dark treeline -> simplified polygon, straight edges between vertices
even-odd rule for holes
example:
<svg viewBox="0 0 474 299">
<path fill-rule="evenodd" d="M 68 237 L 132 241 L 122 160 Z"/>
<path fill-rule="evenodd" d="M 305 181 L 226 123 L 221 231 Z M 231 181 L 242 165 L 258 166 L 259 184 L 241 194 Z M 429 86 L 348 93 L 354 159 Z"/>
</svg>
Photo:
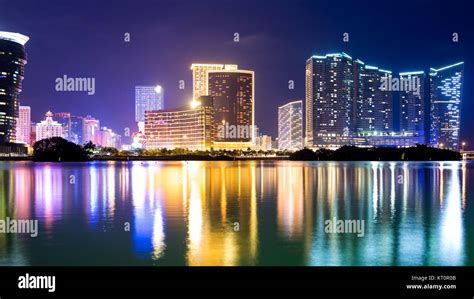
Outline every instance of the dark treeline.
<svg viewBox="0 0 474 299">
<path fill-rule="evenodd" d="M 410 161 L 448 161 L 461 160 L 461 154 L 458 152 L 445 149 L 441 149 L 430 147 L 423 145 L 418 145 L 414 147 L 404 148 L 389 147 L 369 148 L 361 148 L 353 146 L 344 146 L 336 150 L 322 149 L 314 151 L 310 149 L 306 148 L 295 152 L 290 155 L 290 160 L 310 161 L 316 160 L 323 161 Z"/>
</svg>

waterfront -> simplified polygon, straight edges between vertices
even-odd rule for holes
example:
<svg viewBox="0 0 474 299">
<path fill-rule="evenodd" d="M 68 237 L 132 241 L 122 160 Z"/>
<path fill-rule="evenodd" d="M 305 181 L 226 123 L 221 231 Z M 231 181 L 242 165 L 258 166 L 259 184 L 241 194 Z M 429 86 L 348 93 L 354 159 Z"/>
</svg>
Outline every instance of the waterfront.
<svg viewBox="0 0 474 299">
<path fill-rule="evenodd" d="M 38 237 L 22 234 L 0 234 L 0 265 L 330 265 L 474 265 L 474 223 L 473 206 L 474 164 L 470 162 L 302 162 L 280 161 L 234 161 L 206 162 L 151 161 L 67 163 L 38 163 L 24 161 L 20 162 L 0 162 L 0 219 L 38 219 Z M 325 232 L 325 220 L 334 219 L 365 220 L 365 234 L 361 238 L 354 234 L 329 234 Z"/>
</svg>

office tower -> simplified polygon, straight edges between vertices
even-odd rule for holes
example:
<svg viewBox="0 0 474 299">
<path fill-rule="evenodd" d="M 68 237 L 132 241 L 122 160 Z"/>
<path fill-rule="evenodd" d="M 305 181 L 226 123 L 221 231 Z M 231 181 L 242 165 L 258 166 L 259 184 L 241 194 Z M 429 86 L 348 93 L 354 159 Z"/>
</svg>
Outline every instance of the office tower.
<svg viewBox="0 0 474 299">
<path fill-rule="evenodd" d="M 353 129 L 353 80 L 353 62 L 351 57 L 344 53 L 336 54 L 328 54 L 324 56 L 313 56 L 306 61 L 306 141 L 308 146 L 316 147 L 323 146 L 335 146 L 348 143 Z"/>
<path fill-rule="evenodd" d="M 83 136 L 82 140 L 84 144 L 89 142 L 90 141 L 94 144 L 99 145 L 100 141 L 100 121 L 96 119 L 89 115 L 83 119 L 83 131 L 82 136 Z"/>
<path fill-rule="evenodd" d="M 303 104 L 301 100 L 290 102 L 278 108 L 278 130 L 279 150 L 295 150 L 303 148 Z"/>
<path fill-rule="evenodd" d="M 65 140 L 71 141 L 70 135 L 72 134 L 70 133 L 71 127 L 71 117 L 70 113 L 64 112 L 57 112 L 59 113 L 54 113 L 53 118 L 63 126 L 63 136 Z"/>
<path fill-rule="evenodd" d="M 37 141 L 54 137 L 64 137 L 63 134 L 63 126 L 58 122 L 53 120 L 53 113 L 49 111 L 45 114 L 45 120 L 41 121 L 41 122 L 36 124 L 36 141 Z"/>
<path fill-rule="evenodd" d="M 106 127 L 102 127 L 100 131 L 100 140 L 98 145 L 102 146 L 103 147 L 109 147 L 120 148 L 121 146 L 121 136 L 117 134 L 110 129 Z"/>
<path fill-rule="evenodd" d="M 462 86 L 464 67 L 464 63 L 460 62 L 455 64 L 437 69 L 431 68 L 429 73 L 430 77 L 430 144 L 435 147 L 445 148 L 455 150 L 459 150 L 459 138 L 462 95 Z"/>
<path fill-rule="evenodd" d="M 218 133 L 214 143 L 216 148 L 247 148 L 252 146 L 254 138 L 254 71 L 224 69 L 219 71 L 208 71 L 208 95 L 213 97 L 214 105 L 214 117 Z"/>
<path fill-rule="evenodd" d="M 359 135 L 374 134 L 381 134 L 393 131 L 393 92 L 387 88 L 383 88 L 382 84 L 385 79 L 388 82 L 391 78 L 391 72 L 364 64 L 361 60 L 354 60 L 354 104 L 353 108 L 354 120 L 354 132 Z"/>
<path fill-rule="evenodd" d="M 425 86 L 426 76 L 424 71 L 416 71 L 414 72 L 403 72 L 399 73 L 400 83 L 400 132 L 406 134 L 412 134 L 416 136 L 425 137 Z"/>
<path fill-rule="evenodd" d="M 145 111 L 149 111 L 164 110 L 164 92 L 163 88 L 159 85 L 155 86 L 135 86 L 135 119 L 138 124 L 139 130 L 142 133 L 144 129 Z"/>
<path fill-rule="evenodd" d="M 192 101 L 191 105 L 174 109 L 150 111 L 145 111 L 145 129 L 146 135 L 145 149 L 157 149 L 166 148 L 170 149 L 177 148 L 183 148 L 191 150 L 205 150 L 211 148 L 214 134 L 214 111 L 212 97 L 206 96 L 202 96 L 198 99 Z"/>
<path fill-rule="evenodd" d="M 232 70 L 237 70 L 238 66 L 230 64 L 226 65 L 222 64 L 201 64 L 192 64 L 190 69 L 192 70 L 193 80 L 193 99 L 197 99 L 201 96 L 208 95 L 208 71 Z"/>
<path fill-rule="evenodd" d="M 83 129 L 84 125 L 83 118 L 84 117 L 71 115 L 70 118 L 70 141 L 77 144 L 81 145 L 83 144 L 83 140 L 82 135 L 83 137 Z"/>
<path fill-rule="evenodd" d="M 22 87 L 22 81 L 24 78 L 24 67 L 27 62 L 26 54 L 24 46 L 29 39 L 27 36 L 17 33 L 0 31 L 0 155 L 7 155 L 12 154 L 14 155 L 26 153 L 26 148 L 22 145 L 15 145 L 16 139 L 16 122 L 18 115 L 19 97 Z"/>
<path fill-rule="evenodd" d="M 16 143 L 31 145 L 31 141 L 30 137 L 31 133 L 31 108 L 28 106 L 19 106 L 19 112 L 16 125 Z"/>
</svg>

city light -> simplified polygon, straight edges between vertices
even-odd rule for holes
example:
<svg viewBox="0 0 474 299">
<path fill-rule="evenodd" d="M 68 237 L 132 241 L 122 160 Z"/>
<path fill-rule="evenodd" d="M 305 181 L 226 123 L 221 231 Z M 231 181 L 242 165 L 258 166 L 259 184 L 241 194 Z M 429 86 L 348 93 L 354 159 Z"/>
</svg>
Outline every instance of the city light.
<svg viewBox="0 0 474 299">
<path fill-rule="evenodd" d="M 193 99 L 191 102 L 191 108 L 194 109 L 201 105 L 202 104 L 198 101 Z"/>
</svg>

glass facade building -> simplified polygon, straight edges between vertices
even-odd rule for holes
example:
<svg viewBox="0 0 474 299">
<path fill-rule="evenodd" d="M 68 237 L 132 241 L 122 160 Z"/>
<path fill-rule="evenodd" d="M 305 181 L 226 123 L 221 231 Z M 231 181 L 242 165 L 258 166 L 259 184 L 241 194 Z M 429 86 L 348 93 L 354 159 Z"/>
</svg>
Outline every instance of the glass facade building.
<svg viewBox="0 0 474 299">
<path fill-rule="evenodd" d="M 455 150 L 459 150 L 460 146 L 459 142 L 459 138 L 461 119 L 461 112 L 462 92 L 464 65 L 463 61 L 455 64 L 437 69 L 431 68 L 430 71 L 430 145 L 435 147 L 444 148 Z"/>
<path fill-rule="evenodd" d="M 19 101 L 19 97 L 22 87 L 22 82 L 24 78 L 24 69 L 27 59 L 24 46 L 29 39 L 27 36 L 17 33 L 6 32 L 0 31 L 0 143 L 16 143 L 16 122 L 18 117 Z"/>
<path fill-rule="evenodd" d="M 400 131 L 403 133 L 412 134 L 416 136 L 424 137 L 426 129 L 425 120 L 426 109 L 425 108 L 425 86 L 426 76 L 424 71 L 417 71 L 415 72 L 403 72 L 399 73 L 400 85 L 408 86 L 409 85 L 418 85 L 417 88 L 403 88 L 406 90 L 400 91 Z"/>
<path fill-rule="evenodd" d="M 160 110 L 164 110 L 164 89 L 159 85 L 157 86 L 135 86 L 135 121 L 139 123 L 145 121 L 145 111 Z"/>
<path fill-rule="evenodd" d="M 300 101 L 293 101 L 282 106 L 278 107 L 278 130 L 279 150 L 295 150 L 303 148 L 303 103 L 300 99 Z"/>
</svg>

